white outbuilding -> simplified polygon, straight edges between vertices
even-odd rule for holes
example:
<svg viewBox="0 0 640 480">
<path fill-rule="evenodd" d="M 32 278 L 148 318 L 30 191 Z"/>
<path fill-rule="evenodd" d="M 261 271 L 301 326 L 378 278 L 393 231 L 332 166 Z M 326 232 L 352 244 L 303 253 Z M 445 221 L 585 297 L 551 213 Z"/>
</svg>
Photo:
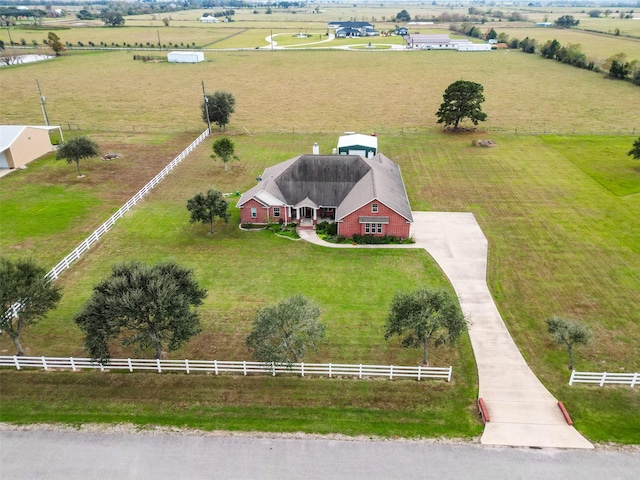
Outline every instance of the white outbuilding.
<svg viewBox="0 0 640 480">
<path fill-rule="evenodd" d="M 457 46 L 457 50 L 462 52 L 479 51 L 492 51 L 492 45 L 488 43 L 466 43 L 464 44 L 460 44 Z"/>
<path fill-rule="evenodd" d="M 367 135 L 350 133 L 346 135 L 340 136 L 338 140 L 337 154 L 342 155 L 359 155 L 364 158 L 371 158 L 377 154 L 378 146 L 378 138 L 374 135 Z"/>
<path fill-rule="evenodd" d="M 168 53 L 168 62 L 175 63 L 196 63 L 204 61 L 204 52 L 184 51 L 176 51 Z"/>
</svg>

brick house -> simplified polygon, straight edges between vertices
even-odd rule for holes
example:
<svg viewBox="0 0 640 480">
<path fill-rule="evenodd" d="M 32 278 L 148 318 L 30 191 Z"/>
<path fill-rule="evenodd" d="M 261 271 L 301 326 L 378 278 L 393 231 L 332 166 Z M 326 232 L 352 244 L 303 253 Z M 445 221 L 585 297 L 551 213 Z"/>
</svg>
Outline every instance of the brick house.
<svg viewBox="0 0 640 480">
<path fill-rule="evenodd" d="M 357 155 L 301 155 L 267 168 L 259 179 L 258 184 L 243 194 L 236 206 L 241 209 L 241 223 L 263 224 L 273 222 L 297 223 L 302 226 L 312 226 L 322 221 L 338 223 L 338 234 L 347 237 L 369 234 L 378 236 L 391 235 L 407 239 L 413 218 L 399 166 L 387 157 L 379 153 L 367 159 Z"/>
</svg>

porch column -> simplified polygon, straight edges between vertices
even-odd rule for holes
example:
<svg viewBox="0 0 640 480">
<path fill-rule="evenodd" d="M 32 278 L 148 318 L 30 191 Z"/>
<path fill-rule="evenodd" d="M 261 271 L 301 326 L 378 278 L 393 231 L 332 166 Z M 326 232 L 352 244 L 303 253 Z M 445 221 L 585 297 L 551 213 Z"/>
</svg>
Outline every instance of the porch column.
<svg viewBox="0 0 640 480">
<path fill-rule="evenodd" d="M 314 223 L 317 219 L 317 209 L 314 208 L 313 211 L 313 217 Z"/>
</svg>

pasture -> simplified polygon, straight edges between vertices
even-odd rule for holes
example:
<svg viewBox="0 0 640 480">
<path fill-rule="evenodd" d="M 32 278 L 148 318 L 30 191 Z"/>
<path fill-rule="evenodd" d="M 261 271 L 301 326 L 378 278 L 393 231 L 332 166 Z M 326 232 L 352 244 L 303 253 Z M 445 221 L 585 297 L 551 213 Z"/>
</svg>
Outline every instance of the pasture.
<svg viewBox="0 0 640 480">
<path fill-rule="evenodd" d="M 629 83 L 607 80 L 603 75 L 571 67 L 520 52 L 495 51 L 483 53 L 437 52 L 332 51 L 306 52 L 253 51 L 206 53 L 206 62 L 195 64 L 144 63 L 132 59 L 132 52 L 87 52 L 61 57 L 49 62 L 5 68 L 0 73 L 4 90 L 11 93 L 4 96 L 0 120 L 4 123 L 40 123 L 42 118 L 35 82 L 37 78 L 47 100 L 47 110 L 52 123 L 76 126 L 84 130 L 176 132 L 201 132 L 204 125 L 200 117 L 203 80 L 208 91 L 227 90 L 235 95 L 238 104 L 229 129 L 239 132 L 342 132 L 356 129 L 367 132 L 390 133 L 440 131 L 435 115 L 447 85 L 462 78 L 484 84 L 486 101 L 482 108 L 489 116 L 482 128 L 521 133 L 632 133 L 639 125 L 640 98 L 637 87 Z"/>
<path fill-rule="evenodd" d="M 75 53 L 46 63 L 12 67 L 0 70 L 3 92 L 2 123 L 41 123 L 35 78 L 46 94 L 51 122 L 82 129 L 106 149 L 125 154 L 121 161 L 85 161 L 86 179 L 76 179 L 74 167 L 47 157 L 2 179 L 0 246 L 11 256 L 33 255 L 50 267 L 204 129 L 199 110 L 202 79 L 209 90 L 224 89 L 235 94 L 238 106 L 229 126 L 240 159 L 228 174 L 209 158 L 211 139 L 205 143 L 61 280 L 66 292 L 62 305 L 38 326 L 26 332 L 23 342 L 34 353 L 82 355 L 82 341 L 70 318 L 115 261 L 173 259 L 192 267 L 210 293 L 202 312 L 206 331 L 174 355 L 247 358 L 243 341 L 256 308 L 298 291 L 314 297 L 325 310 L 329 340 L 313 359 L 332 361 L 373 361 L 416 364 L 420 355 L 381 338 L 381 327 L 392 293 L 424 284 L 446 285 L 446 281 L 424 251 L 344 251 L 337 253 L 259 232 L 239 232 L 237 211 L 209 237 L 204 226 L 188 224 L 185 199 L 211 186 L 230 192 L 250 188 L 264 167 L 307 151 L 315 141 L 328 153 L 343 130 L 380 133 L 380 150 L 400 164 L 414 210 L 473 211 L 490 242 L 489 284 L 505 322 L 532 368 L 552 391 L 566 399 L 577 426 L 593 440 L 637 443 L 639 396 L 629 389 L 567 388 L 566 353 L 551 344 L 544 330 L 544 318 L 554 314 L 579 318 L 593 327 L 598 342 L 577 351 L 579 369 L 638 371 L 640 248 L 640 167 L 625 154 L 639 130 L 637 87 L 518 52 L 478 54 L 447 52 L 208 52 L 206 64 L 191 65 L 135 63 L 128 52 Z M 169 403 L 162 416 L 149 413 L 160 406 L 122 376 L 52 376 L 26 384 L 14 373 L 3 372 L 3 418 L 24 421 L 60 414 L 60 421 L 103 421 L 131 419 L 168 423 L 177 405 Z M 407 408 L 392 423 L 400 424 L 421 408 L 426 431 L 473 437 L 479 430 L 473 407 L 475 383 L 472 354 L 466 337 L 458 349 L 435 350 L 432 363 L 454 365 L 454 384 L 442 386 L 426 404 L 418 396 L 404 397 L 405 382 L 389 382 L 374 396 L 395 398 Z M 443 134 L 434 117 L 447 85 L 461 78 L 483 83 L 489 120 L 476 134 Z M 180 381 L 226 400 L 198 408 L 204 392 L 184 401 L 191 413 L 175 422 L 203 426 L 197 416 L 218 413 L 232 420 L 204 428 L 269 428 L 240 418 L 284 413 L 254 396 L 238 397 L 218 385 L 197 386 L 192 379 Z M 329 426 L 312 423 L 309 431 L 337 431 L 343 426 L 331 395 L 306 411 L 301 400 L 286 411 L 296 418 L 332 417 Z M 268 393 L 285 398 L 290 384 L 271 379 L 253 380 L 261 393 L 282 384 L 282 391 Z M 107 402 L 88 392 L 95 386 L 110 394 L 120 386 L 132 393 Z M 357 427 L 344 427 L 348 433 L 375 433 L 373 413 Z M 471 146 L 476 138 L 492 138 L 498 146 L 489 150 Z M 360 392 L 377 381 L 357 386 L 344 398 L 358 405 Z M 303 397 L 311 398 L 315 389 L 333 389 L 327 382 L 311 383 Z M 365 403 L 366 412 L 392 411 L 383 403 Z M 390 434 L 415 436 L 417 429 L 393 427 Z M 125 414 L 138 394 L 143 400 L 138 410 Z M 461 426 L 443 427 L 453 417 L 460 417 Z M 12 346 L 3 336 L 0 349 L 10 353 Z M 33 399 L 21 406 L 28 387 Z M 289 432 L 303 421 L 280 427 Z M 66 403 L 78 390 L 77 402 Z"/>
</svg>

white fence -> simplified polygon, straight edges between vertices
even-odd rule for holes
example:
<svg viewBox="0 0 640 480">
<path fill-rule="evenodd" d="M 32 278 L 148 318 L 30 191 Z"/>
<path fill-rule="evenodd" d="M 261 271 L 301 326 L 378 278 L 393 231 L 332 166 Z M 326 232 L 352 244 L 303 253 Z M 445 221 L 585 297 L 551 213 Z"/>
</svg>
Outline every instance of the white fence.
<svg viewBox="0 0 640 480">
<path fill-rule="evenodd" d="M 19 370 L 23 368 L 42 368 L 46 370 L 62 369 L 76 371 L 82 369 L 98 369 L 102 371 L 118 370 L 139 371 L 153 371 L 159 373 L 174 371 L 214 373 L 216 375 L 225 374 L 266 374 L 274 376 L 278 374 L 291 374 L 303 376 L 316 375 L 362 378 L 367 377 L 385 377 L 391 380 L 395 378 L 437 379 L 451 381 L 452 367 L 444 368 L 438 367 L 379 365 L 294 363 L 290 365 L 259 362 L 238 361 L 198 360 L 118 359 L 110 359 L 109 363 L 103 364 L 84 358 L 0 356 L 0 367 L 12 367 Z"/>
<path fill-rule="evenodd" d="M 599 372 L 578 372 L 574 370 L 571 375 L 569 382 L 569 386 L 575 383 L 582 383 L 597 384 L 601 387 L 607 384 L 616 384 L 629 385 L 633 388 L 640 380 L 640 374 L 636 372 L 634 373 L 621 373 Z"/>
<path fill-rule="evenodd" d="M 87 250 L 105 233 L 126 213 L 134 206 L 148 193 L 209 135 L 208 128 L 170 163 L 150 181 L 104 223 L 92 233 L 69 254 L 65 258 L 49 271 L 45 277 L 49 280 L 53 280 L 57 279 L 61 272 L 65 270 Z"/>
</svg>

